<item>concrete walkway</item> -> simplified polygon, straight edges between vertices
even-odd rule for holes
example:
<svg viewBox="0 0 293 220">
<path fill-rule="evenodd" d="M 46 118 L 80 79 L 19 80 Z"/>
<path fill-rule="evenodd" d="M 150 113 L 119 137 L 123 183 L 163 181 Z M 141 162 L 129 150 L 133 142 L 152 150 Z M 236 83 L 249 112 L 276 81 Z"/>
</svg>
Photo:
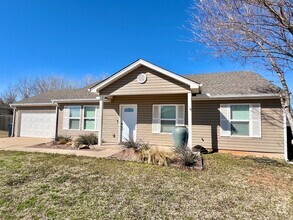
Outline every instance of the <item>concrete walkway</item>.
<svg viewBox="0 0 293 220">
<path fill-rule="evenodd" d="M 40 148 L 34 148 L 29 146 L 50 142 L 52 141 L 52 139 L 36 138 L 34 138 L 12 137 L 14 138 L 0 138 L 0 150 L 9 151 L 37 152 L 44 153 L 61 154 L 70 155 L 83 156 L 101 158 L 105 158 L 117 153 L 122 149 L 117 148 L 119 147 L 109 146 L 101 147 L 101 150 L 97 151 L 93 150 L 80 150 L 62 149 Z"/>
</svg>

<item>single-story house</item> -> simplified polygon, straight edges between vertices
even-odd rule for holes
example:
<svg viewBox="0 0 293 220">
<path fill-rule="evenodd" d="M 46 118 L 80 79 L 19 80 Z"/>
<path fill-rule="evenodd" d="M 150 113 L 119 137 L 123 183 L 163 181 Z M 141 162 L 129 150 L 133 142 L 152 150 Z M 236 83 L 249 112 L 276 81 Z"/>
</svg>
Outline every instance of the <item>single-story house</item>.
<svg viewBox="0 0 293 220">
<path fill-rule="evenodd" d="M 96 133 L 99 138 L 99 144 L 108 143 L 119 143 L 129 139 L 142 140 L 154 145 L 172 146 L 172 130 L 174 126 L 183 125 L 187 127 L 189 135 L 188 143 L 190 147 L 198 145 L 216 150 L 228 150 L 272 153 L 286 155 L 286 121 L 282 110 L 278 93 L 278 89 L 275 85 L 253 72 L 233 72 L 209 74 L 179 75 L 144 60 L 139 59 L 104 80 L 87 87 L 80 89 L 57 91 L 52 91 L 11 104 L 14 109 L 14 123 L 13 128 L 14 136 L 27 137 L 39 137 L 54 138 L 59 135 L 74 136 L 87 133 Z"/>
</svg>

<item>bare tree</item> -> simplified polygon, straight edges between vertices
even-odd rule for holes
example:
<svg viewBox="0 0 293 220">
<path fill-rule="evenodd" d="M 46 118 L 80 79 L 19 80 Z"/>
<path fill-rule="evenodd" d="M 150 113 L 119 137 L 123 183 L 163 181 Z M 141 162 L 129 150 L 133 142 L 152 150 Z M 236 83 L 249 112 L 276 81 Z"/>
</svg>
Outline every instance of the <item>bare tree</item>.
<svg viewBox="0 0 293 220">
<path fill-rule="evenodd" d="M 292 0 L 200 0 L 194 0 L 192 9 L 191 30 L 194 36 L 194 40 L 200 42 L 213 49 L 216 56 L 226 56 L 242 63 L 249 62 L 257 63 L 262 65 L 277 75 L 282 86 L 280 93 L 280 97 L 283 110 L 287 117 L 290 127 L 293 128 L 293 119 L 291 101 L 292 97 L 286 81 L 287 74 L 292 74 L 293 54 L 293 4 Z"/>
<path fill-rule="evenodd" d="M 8 106 L 12 103 L 19 100 L 24 99 L 47 92 L 51 90 L 59 90 L 74 89 L 86 86 L 100 80 L 100 79 L 105 77 L 105 74 L 101 74 L 97 77 L 90 75 L 85 76 L 82 80 L 74 80 L 65 78 L 64 76 L 52 75 L 42 77 L 36 76 L 25 77 L 18 80 L 16 84 L 7 88 L 0 96 L 0 104 Z"/>
<path fill-rule="evenodd" d="M 72 80 L 67 79 L 63 76 L 49 75 L 51 76 L 41 77 L 37 77 L 32 80 L 32 92 L 34 95 L 38 95 L 49 91 L 52 90 L 58 90 L 73 89 L 77 87 L 75 82 Z"/>
<path fill-rule="evenodd" d="M 10 104 L 14 103 L 17 99 L 17 89 L 11 86 L 9 86 L 2 94 L 0 98 L 0 104 L 8 107 Z"/>
<path fill-rule="evenodd" d="M 19 80 L 18 81 L 16 86 L 14 87 L 17 88 L 19 97 L 21 99 L 26 99 L 34 95 L 33 90 L 33 78 L 31 77 L 26 77 Z"/>
</svg>

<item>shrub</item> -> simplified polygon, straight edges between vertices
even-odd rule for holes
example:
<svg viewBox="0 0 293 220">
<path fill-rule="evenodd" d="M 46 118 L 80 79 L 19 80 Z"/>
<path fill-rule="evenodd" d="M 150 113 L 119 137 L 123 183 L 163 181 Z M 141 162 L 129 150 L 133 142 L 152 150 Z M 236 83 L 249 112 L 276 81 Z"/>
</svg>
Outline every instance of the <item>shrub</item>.
<svg viewBox="0 0 293 220">
<path fill-rule="evenodd" d="M 67 143 L 72 141 L 72 138 L 69 136 L 65 136 L 59 135 L 57 138 L 58 145 L 59 144 L 67 144 Z"/>
<path fill-rule="evenodd" d="M 95 134 L 91 133 L 93 134 L 84 135 L 80 135 L 74 140 L 76 141 L 74 141 L 77 146 L 84 145 L 88 145 L 86 146 L 98 144 L 98 138 Z"/>
<path fill-rule="evenodd" d="M 179 161 L 183 166 L 188 166 L 188 167 L 196 165 L 196 163 L 198 160 L 200 156 L 198 153 L 193 153 L 191 149 L 185 145 L 183 146 L 174 147 L 176 154 L 178 155 Z"/>
</svg>

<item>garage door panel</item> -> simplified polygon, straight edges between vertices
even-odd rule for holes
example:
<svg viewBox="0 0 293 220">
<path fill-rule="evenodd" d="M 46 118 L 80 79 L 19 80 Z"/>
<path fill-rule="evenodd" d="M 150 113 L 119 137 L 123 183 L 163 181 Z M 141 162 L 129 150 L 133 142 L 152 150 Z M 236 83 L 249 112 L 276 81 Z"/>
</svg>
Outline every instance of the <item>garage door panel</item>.
<svg viewBox="0 0 293 220">
<path fill-rule="evenodd" d="M 23 137 L 37 137 L 50 138 L 54 138 L 55 136 L 55 122 L 56 118 L 55 113 L 22 113 L 21 116 L 21 123 L 20 136 Z"/>
</svg>

